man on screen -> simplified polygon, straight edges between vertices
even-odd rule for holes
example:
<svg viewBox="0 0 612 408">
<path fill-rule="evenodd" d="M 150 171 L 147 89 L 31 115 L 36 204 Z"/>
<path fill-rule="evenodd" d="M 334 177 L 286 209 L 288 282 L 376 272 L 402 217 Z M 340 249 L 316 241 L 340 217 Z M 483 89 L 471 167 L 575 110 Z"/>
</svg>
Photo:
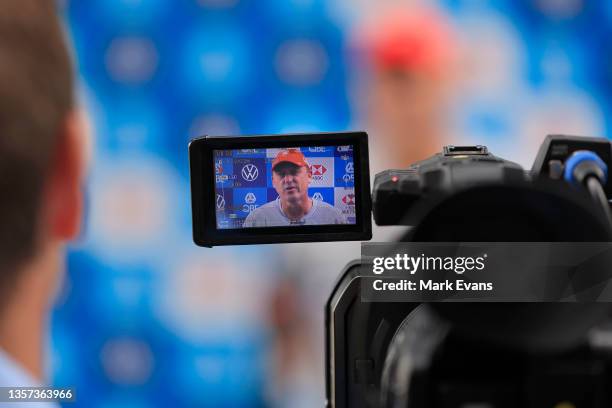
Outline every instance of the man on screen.
<svg viewBox="0 0 612 408">
<path fill-rule="evenodd" d="M 275 201 L 266 204 L 252 211 L 245 220 L 243 227 L 264 227 L 277 226 L 346 224 L 347 222 L 340 210 L 321 200 L 314 200 L 308 196 L 308 188 L 312 179 L 312 172 L 303 154 L 297 149 L 287 149 L 279 152 L 272 163 L 272 183 L 279 196 Z"/>
</svg>

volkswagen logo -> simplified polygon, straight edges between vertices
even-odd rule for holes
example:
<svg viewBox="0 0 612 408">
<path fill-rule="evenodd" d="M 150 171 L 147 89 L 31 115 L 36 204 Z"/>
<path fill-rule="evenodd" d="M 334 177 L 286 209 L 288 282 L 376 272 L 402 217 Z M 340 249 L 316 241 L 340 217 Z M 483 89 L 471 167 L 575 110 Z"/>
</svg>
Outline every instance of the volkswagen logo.
<svg viewBox="0 0 612 408">
<path fill-rule="evenodd" d="M 225 201 L 224 197 L 218 194 L 217 193 L 216 200 L 216 208 L 220 210 L 224 209 L 225 205 Z"/>
<path fill-rule="evenodd" d="M 250 192 L 246 194 L 245 198 L 245 202 L 248 204 L 252 204 L 256 202 L 256 197 L 254 193 Z"/>
<path fill-rule="evenodd" d="M 253 181 L 257 179 L 258 175 L 258 168 L 253 164 L 249 163 L 242 167 L 241 174 L 243 179 L 247 181 Z"/>
</svg>

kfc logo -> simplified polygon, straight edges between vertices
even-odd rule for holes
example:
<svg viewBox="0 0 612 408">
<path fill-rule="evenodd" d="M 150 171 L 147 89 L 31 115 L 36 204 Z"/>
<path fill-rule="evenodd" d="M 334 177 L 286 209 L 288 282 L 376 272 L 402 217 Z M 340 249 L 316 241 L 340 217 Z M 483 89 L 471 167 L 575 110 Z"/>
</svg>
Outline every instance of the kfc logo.
<svg viewBox="0 0 612 408">
<path fill-rule="evenodd" d="M 256 202 L 256 197 L 254 193 L 250 192 L 246 194 L 245 198 L 245 202 L 248 204 L 252 204 Z"/>
<path fill-rule="evenodd" d="M 327 171 L 327 169 L 324 165 L 320 164 L 313 164 L 311 167 L 312 175 L 315 176 L 320 176 L 324 175 Z"/>
<path fill-rule="evenodd" d="M 355 205 L 355 195 L 351 193 L 346 195 L 342 198 L 342 202 L 346 205 Z"/>
<path fill-rule="evenodd" d="M 218 194 L 216 196 L 216 208 L 219 210 L 223 210 L 225 207 L 225 201 L 224 197 Z"/>
<path fill-rule="evenodd" d="M 317 192 L 313 194 L 312 199 L 320 201 L 324 201 L 323 198 L 322 194 L 319 192 Z"/>
<path fill-rule="evenodd" d="M 254 165 L 249 163 L 242 167 L 241 173 L 242 177 L 245 181 L 251 181 L 249 182 L 255 181 L 258 177 L 258 168 Z"/>
</svg>

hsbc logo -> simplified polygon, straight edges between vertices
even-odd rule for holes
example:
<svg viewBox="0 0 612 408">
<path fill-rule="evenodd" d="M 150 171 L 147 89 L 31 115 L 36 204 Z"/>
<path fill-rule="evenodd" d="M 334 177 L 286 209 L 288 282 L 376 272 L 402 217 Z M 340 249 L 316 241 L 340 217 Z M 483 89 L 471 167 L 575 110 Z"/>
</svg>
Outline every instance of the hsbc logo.
<svg viewBox="0 0 612 408">
<path fill-rule="evenodd" d="M 254 165 L 250 163 L 242 167 L 241 174 L 242 178 L 246 181 L 250 181 L 251 182 L 257 179 L 258 177 L 258 168 Z"/>
<path fill-rule="evenodd" d="M 348 162 L 345 167 L 345 169 L 346 173 L 353 174 L 354 172 L 354 166 L 353 162 Z"/>
<path fill-rule="evenodd" d="M 327 172 L 327 168 L 324 165 L 320 164 L 313 164 L 311 167 L 312 175 L 315 176 L 322 176 Z"/>
<path fill-rule="evenodd" d="M 324 201 L 322 194 L 319 192 L 315 192 L 317 193 L 314 193 L 312 197 L 314 200 L 323 201 Z"/>
<path fill-rule="evenodd" d="M 256 197 L 254 193 L 250 192 L 246 194 L 245 198 L 245 202 L 248 204 L 252 204 L 256 202 Z"/>
<path fill-rule="evenodd" d="M 224 197 L 218 194 L 216 196 L 216 208 L 219 210 L 223 210 L 225 207 L 225 201 Z"/>
<path fill-rule="evenodd" d="M 351 193 L 352 194 L 348 194 L 342 197 L 342 202 L 346 205 L 355 205 L 355 195 Z"/>
<path fill-rule="evenodd" d="M 324 153 L 326 151 L 325 147 L 310 147 L 307 149 L 311 152 L 316 153 Z"/>
</svg>

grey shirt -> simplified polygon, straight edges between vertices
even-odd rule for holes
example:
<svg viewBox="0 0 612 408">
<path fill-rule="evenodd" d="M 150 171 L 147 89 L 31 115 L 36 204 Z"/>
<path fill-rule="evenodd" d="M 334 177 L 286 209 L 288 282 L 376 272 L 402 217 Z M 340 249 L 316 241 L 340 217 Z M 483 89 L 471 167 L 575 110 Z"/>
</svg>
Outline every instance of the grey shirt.
<svg viewBox="0 0 612 408">
<path fill-rule="evenodd" d="M 310 210 L 301 220 L 293 221 L 286 217 L 281 208 L 280 197 L 275 200 L 265 204 L 252 211 L 247 217 L 244 222 L 243 227 L 264 227 L 279 226 L 302 225 L 316 225 L 347 224 L 346 219 L 340 210 L 323 201 L 314 199 L 312 200 L 313 204 Z"/>
</svg>

